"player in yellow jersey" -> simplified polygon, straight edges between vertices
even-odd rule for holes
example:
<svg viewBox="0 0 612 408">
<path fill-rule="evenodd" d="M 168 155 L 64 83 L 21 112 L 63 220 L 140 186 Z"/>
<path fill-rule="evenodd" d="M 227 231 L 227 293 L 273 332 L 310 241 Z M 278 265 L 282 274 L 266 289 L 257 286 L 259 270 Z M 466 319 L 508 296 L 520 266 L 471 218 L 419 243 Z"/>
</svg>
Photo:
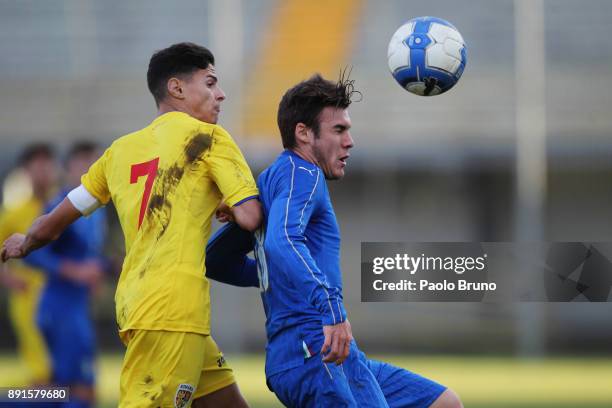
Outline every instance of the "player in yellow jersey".
<svg viewBox="0 0 612 408">
<path fill-rule="evenodd" d="M 15 381 L 35 384 L 46 384 L 50 378 L 50 363 L 44 340 L 36 324 L 36 315 L 37 307 L 44 281 L 44 276 L 43 272 L 27 266 L 19 261 L 6 265 L 0 273 L 0 280 L 9 289 L 8 304 L 9 316 L 13 326 L 17 342 L 18 352 L 27 369 L 26 378 Z M 57 169 L 54 153 L 49 145 L 42 143 L 27 146 L 19 158 L 19 164 L 27 176 L 32 188 L 32 194 L 24 201 L 4 209 L 0 215 L 0 240 L 4 240 L 14 233 L 24 233 L 35 219 L 40 216 L 47 200 L 53 192 Z"/>
<path fill-rule="evenodd" d="M 209 284 L 204 275 L 206 244 L 210 234 L 211 220 L 221 200 L 232 208 L 233 215 L 242 228 L 253 231 L 260 225 L 262 216 L 254 179 L 239 149 L 227 131 L 216 124 L 225 95 L 219 86 L 213 56 L 206 48 L 190 43 L 180 43 L 155 53 L 151 58 L 147 75 L 148 85 L 158 106 L 158 117 L 146 128 L 117 139 L 81 179 L 81 185 L 50 213 L 35 222 L 26 236 L 14 235 L 5 242 L 2 251 L 2 259 L 21 257 L 53 240 L 70 223 L 113 199 L 125 237 L 126 256 L 115 296 L 116 314 L 120 337 L 127 347 L 121 375 L 120 407 L 187 407 L 193 399 L 195 407 L 246 407 L 230 369 L 210 334 L 210 313 Z"/>
</svg>

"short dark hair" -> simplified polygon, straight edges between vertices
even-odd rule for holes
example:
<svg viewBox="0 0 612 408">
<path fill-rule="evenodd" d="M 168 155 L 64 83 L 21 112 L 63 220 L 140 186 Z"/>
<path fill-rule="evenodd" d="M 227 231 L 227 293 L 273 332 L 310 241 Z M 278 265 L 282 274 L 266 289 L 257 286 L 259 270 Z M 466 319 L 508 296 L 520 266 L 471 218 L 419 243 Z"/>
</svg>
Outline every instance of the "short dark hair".
<svg viewBox="0 0 612 408">
<path fill-rule="evenodd" d="M 193 74 L 197 69 L 206 69 L 210 64 L 214 65 L 214 57 L 210 50 L 206 48 L 190 42 L 182 42 L 170 46 L 164 49 L 155 52 L 152 56 L 149 63 L 147 75 L 147 79 L 148 87 L 154 98 L 157 105 L 166 97 L 166 86 L 169 79 L 175 76 L 185 76 Z"/>
<path fill-rule="evenodd" d="M 70 160 L 78 155 L 83 154 L 92 154 L 96 152 L 98 147 L 96 143 L 86 140 L 82 140 L 73 143 L 69 148 L 66 154 L 66 162 Z"/>
<path fill-rule="evenodd" d="M 55 155 L 53 150 L 50 144 L 43 142 L 38 142 L 26 146 L 19 156 L 18 161 L 19 166 L 26 166 L 32 161 L 38 158 L 54 159 Z"/>
<path fill-rule="evenodd" d="M 278 110 L 277 121 L 284 148 L 292 148 L 296 146 L 295 129 L 297 124 L 302 123 L 313 130 L 317 137 L 319 130 L 319 115 L 325 107 L 333 107 L 345 109 L 352 103 L 351 98 L 355 92 L 353 86 L 354 80 L 349 80 L 344 70 L 337 82 L 327 80 L 317 73 L 307 80 L 301 82 L 287 91 L 281 99 Z"/>
</svg>

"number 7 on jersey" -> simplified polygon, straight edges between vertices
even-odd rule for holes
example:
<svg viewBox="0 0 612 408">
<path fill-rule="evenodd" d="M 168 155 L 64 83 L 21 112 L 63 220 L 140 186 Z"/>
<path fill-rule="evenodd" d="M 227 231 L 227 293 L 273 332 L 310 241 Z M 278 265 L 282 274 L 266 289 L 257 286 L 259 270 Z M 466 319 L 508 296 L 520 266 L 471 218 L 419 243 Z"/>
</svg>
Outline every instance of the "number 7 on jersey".
<svg viewBox="0 0 612 408">
<path fill-rule="evenodd" d="M 141 176 L 145 176 L 147 177 L 145 181 L 145 186 L 141 203 L 138 224 L 138 229 L 139 229 L 144 218 L 150 197 L 155 178 L 157 174 L 159 160 L 159 156 L 149 161 L 137 164 L 131 166 L 130 184 L 135 184 Z"/>
</svg>

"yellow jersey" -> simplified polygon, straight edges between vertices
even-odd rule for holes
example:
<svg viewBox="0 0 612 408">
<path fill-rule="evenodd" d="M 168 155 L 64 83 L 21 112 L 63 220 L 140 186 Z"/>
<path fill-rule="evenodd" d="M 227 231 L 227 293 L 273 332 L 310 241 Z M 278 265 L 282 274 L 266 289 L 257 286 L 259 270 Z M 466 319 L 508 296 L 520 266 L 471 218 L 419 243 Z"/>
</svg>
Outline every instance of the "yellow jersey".
<svg viewBox="0 0 612 408">
<path fill-rule="evenodd" d="M 40 200 L 34 197 L 30 197 L 29 199 L 13 207 L 4 209 L 0 216 L 0 242 L 4 242 L 9 236 L 15 233 L 20 233 L 25 234 L 35 219 L 42 215 L 44 203 Z M 11 269 L 19 270 L 19 276 L 28 280 L 31 276 L 35 276 L 34 280 L 44 282 L 44 273 L 36 269 L 28 267 L 20 261 L 12 261 Z"/>
<path fill-rule="evenodd" d="M 115 295 L 116 315 L 120 335 L 131 329 L 164 330 L 210 334 L 210 309 L 209 284 L 205 276 L 205 247 L 210 235 L 212 217 L 222 198 L 230 207 L 258 194 L 253 176 L 241 152 L 229 134 L 220 126 L 202 122 L 182 112 L 169 112 L 158 117 L 146 128 L 117 139 L 91 167 L 81 180 L 86 190 L 104 204 L 113 199 L 125 238 L 126 255 Z"/>
<path fill-rule="evenodd" d="M 36 314 L 40 297 L 45 281 L 44 272 L 28 266 L 21 261 L 13 260 L 8 263 L 12 274 L 26 282 L 26 291 L 10 291 L 8 297 L 9 315 L 15 330 L 19 352 L 25 363 L 28 373 L 26 382 L 42 383 L 48 381 L 50 374 L 50 364 L 44 340 L 36 324 Z M 33 221 L 43 213 L 43 202 L 35 197 L 30 197 L 28 200 L 14 207 L 5 209 L 0 216 L 0 242 L 4 242 L 12 233 L 26 233 Z"/>
</svg>

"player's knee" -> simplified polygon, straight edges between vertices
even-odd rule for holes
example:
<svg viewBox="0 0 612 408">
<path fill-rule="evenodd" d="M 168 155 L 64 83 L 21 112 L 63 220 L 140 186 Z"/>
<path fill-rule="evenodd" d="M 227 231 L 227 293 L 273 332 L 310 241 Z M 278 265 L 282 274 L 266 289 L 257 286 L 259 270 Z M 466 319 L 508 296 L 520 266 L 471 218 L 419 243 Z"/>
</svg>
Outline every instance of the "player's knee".
<svg viewBox="0 0 612 408">
<path fill-rule="evenodd" d="M 450 389 L 446 389 L 440 396 L 431 406 L 430 408 L 463 408 L 463 405 L 458 395 L 454 391 Z"/>
</svg>

